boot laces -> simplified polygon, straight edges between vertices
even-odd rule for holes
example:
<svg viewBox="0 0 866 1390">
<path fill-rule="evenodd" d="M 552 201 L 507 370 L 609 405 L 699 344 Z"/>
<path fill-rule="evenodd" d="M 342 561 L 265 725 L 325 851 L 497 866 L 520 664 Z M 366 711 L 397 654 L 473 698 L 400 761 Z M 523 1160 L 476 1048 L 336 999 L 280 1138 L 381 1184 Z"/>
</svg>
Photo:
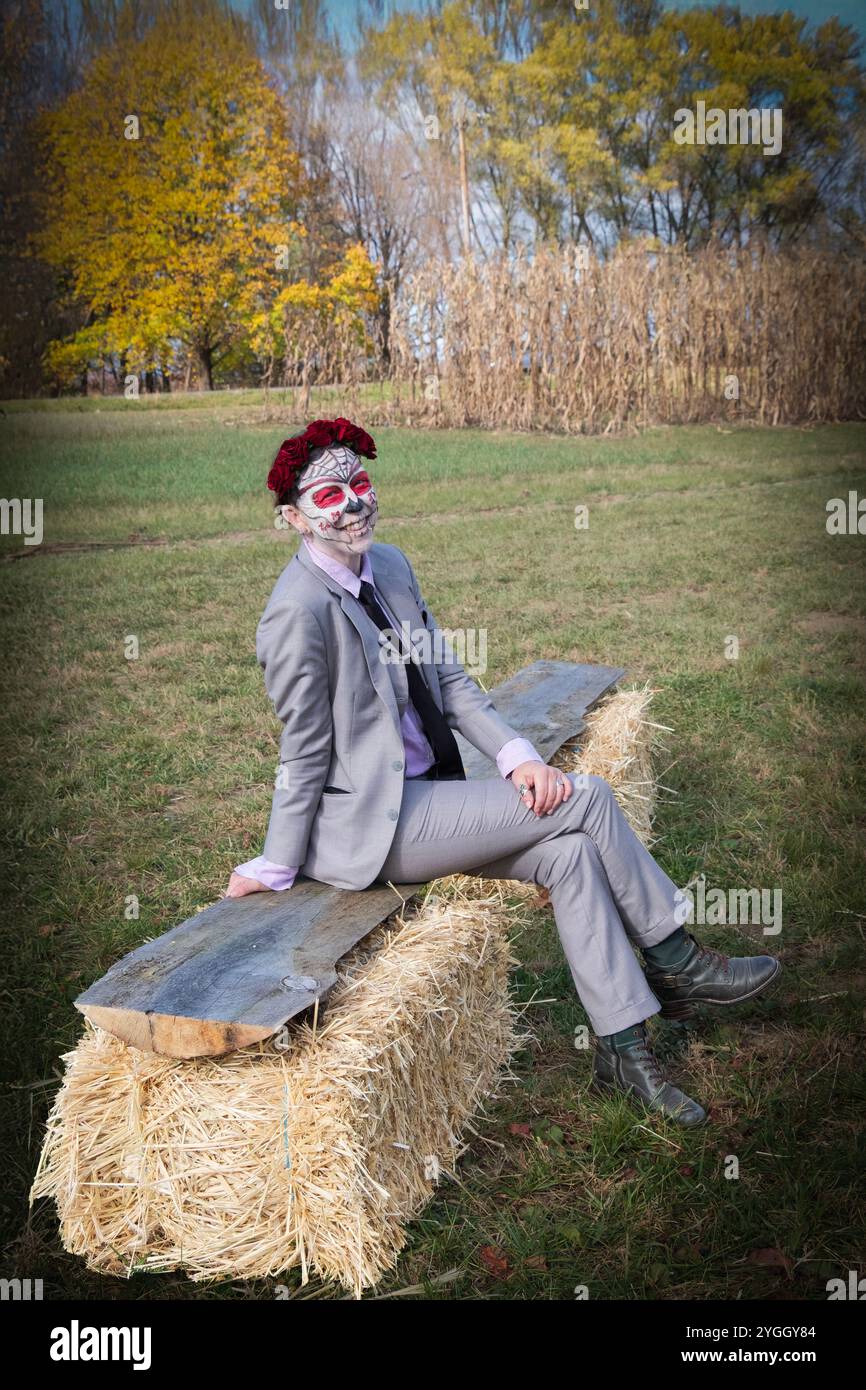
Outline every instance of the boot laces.
<svg viewBox="0 0 866 1390">
<path fill-rule="evenodd" d="M 729 968 L 729 957 L 725 954 L 717 950 L 704 946 L 693 937 L 692 939 L 697 947 L 699 958 L 707 961 L 716 969 L 725 970 Z"/>
<path fill-rule="evenodd" d="M 648 1040 L 644 1040 L 633 1046 L 631 1050 L 636 1057 L 647 1065 L 651 1080 L 663 1085 L 666 1079 L 662 1072 L 654 1050 Z"/>
</svg>

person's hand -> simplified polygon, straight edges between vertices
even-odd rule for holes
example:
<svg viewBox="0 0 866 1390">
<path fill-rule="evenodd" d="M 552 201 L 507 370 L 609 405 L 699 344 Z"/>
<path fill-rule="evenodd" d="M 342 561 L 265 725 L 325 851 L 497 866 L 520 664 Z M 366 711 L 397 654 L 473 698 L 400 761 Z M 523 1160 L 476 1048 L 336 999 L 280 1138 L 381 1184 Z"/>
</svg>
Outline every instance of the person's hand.
<svg viewBox="0 0 866 1390">
<path fill-rule="evenodd" d="M 523 803 L 537 815 L 549 814 L 572 795 L 573 788 L 570 780 L 564 772 L 539 761 L 527 761 L 517 766 L 511 774 L 511 781 L 521 796 Z"/>
<path fill-rule="evenodd" d="M 239 897 L 259 891 L 268 891 L 266 885 L 257 880 L 243 876 L 232 871 L 224 897 L 228 898 Z"/>
</svg>

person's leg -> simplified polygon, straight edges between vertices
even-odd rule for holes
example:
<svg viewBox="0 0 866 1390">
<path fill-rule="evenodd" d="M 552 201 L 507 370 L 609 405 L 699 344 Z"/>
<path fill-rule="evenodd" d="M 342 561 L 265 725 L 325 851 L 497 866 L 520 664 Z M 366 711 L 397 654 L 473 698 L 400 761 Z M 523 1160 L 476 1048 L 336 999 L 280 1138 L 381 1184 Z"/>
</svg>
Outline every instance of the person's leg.
<svg viewBox="0 0 866 1390">
<path fill-rule="evenodd" d="M 643 951 L 682 929 L 680 924 L 684 911 L 682 894 L 632 829 L 609 784 L 602 777 L 572 773 L 571 779 L 577 790 L 566 807 L 575 802 L 570 814 L 580 819 L 580 829 L 590 837 L 598 850 L 618 912 L 629 935 Z"/>
<path fill-rule="evenodd" d="M 430 877 L 450 872 L 472 872 L 485 861 L 523 850 L 566 832 L 582 831 L 594 842 L 621 922 L 639 947 L 653 946 L 679 927 L 676 914 L 682 915 L 680 892 L 635 834 L 618 805 L 609 784 L 600 777 L 568 774 L 574 789 L 571 797 L 548 816 L 536 817 L 523 803 L 510 782 L 500 777 L 477 781 L 407 781 L 391 856 L 406 842 L 424 842 L 432 861 L 447 866 L 431 871 Z M 382 870 L 379 877 L 396 879 Z"/>
<path fill-rule="evenodd" d="M 548 887 L 557 927 L 576 988 L 596 1033 L 607 1036 L 644 1020 L 659 1009 L 631 947 L 613 897 L 597 844 L 578 827 L 583 815 L 580 807 L 565 816 L 566 802 L 550 817 L 536 817 L 525 807 L 511 785 L 492 781 L 407 783 L 394 841 L 378 878 L 396 883 L 424 881 L 452 873 L 480 873 L 483 877 L 533 881 Z M 662 896 L 652 896 L 652 884 L 646 891 L 648 909 L 655 918 L 672 910 L 667 888 Z"/>
<path fill-rule="evenodd" d="M 502 856 L 481 866 L 479 872 L 484 878 L 534 881 L 548 890 L 559 937 L 578 994 L 597 1036 L 610 1036 L 643 1022 L 661 1008 L 659 1002 L 649 988 L 619 916 L 598 851 L 593 841 L 582 831 L 566 831 L 518 853 Z"/>
<path fill-rule="evenodd" d="M 685 927 L 687 902 L 633 831 L 604 779 L 578 776 L 577 780 L 591 786 L 585 809 L 581 808 L 583 831 L 591 837 L 599 850 L 617 908 L 627 930 L 640 948 L 647 966 L 646 979 L 661 1004 L 664 1017 L 686 1019 L 692 1015 L 695 1004 L 735 1005 L 757 996 L 779 977 L 782 962 L 769 955 L 734 957 L 702 946 Z M 655 920 L 658 904 L 671 903 L 671 909 Z"/>
<path fill-rule="evenodd" d="M 549 889 L 556 923 L 575 986 L 597 1038 L 592 1077 L 597 1086 L 621 1090 L 686 1127 L 703 1122 L 704 1109 L 665 1079 L 648 1039 L 644 1021 L 660 1008 L 639 966 L 618 913 L 596 843 L 583 831 L 549 826 L 554 817 L 536 818 L 518 800 L 505 797 L 495 783 L 429 783 L 406 796 L 393 846 L 378 877 L 392 883 L 424 881 L 452 873 L 476 872 L 486 878 L 534 881 Z M 484 859 L 496 845 L 507 845 L 508 853 Z"/>
</svg>

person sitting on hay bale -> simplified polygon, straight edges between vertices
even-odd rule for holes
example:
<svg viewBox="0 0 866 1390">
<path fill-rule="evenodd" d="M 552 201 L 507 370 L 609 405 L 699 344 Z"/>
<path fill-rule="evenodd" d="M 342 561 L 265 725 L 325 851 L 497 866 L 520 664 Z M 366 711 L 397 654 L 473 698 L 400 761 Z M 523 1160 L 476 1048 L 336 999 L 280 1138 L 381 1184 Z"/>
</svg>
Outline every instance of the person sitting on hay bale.
<svg viewBox="0 0 866 1390">
<path fill-rule="evenodd" d="M 225 896 L 291 887 L 297 872 L 340 888 L 362 890 L 374 882 L 415 883 L 455 874 L 532 882 L 546 887 L 575 987 L 595 1034 L 593 1084 L 625 1093 L 685 1127 L 705 1121 L 705 1109 L 666 1079 L 649 1040 L 645 1021 L 655 1013 L 684 1018 L 694 1003 L 729 1005 L 753 998 L 779 976 L 780 962 L 767 955 L 734 959 L 705 948 L 684 927 L 683 896 L 633 831 L 603 777 L 559 772 L 499 716 L 489 696 L 466 674 L 429 610 L 410 561 L 401 548 L 372 540 L 378 516 L 377 496 L 364 460 L 376 459 L 374 440 L 363 429 L 343 418 L 316 422 L 281 446 L 266 481 L 275 498 L 278 525 L 299 531 L 303 543 L 277 580 L 257 630 L 257 655 L 282 728 L 280 761 L 263 855 L 234 869 Z M 453 729 L 498 764 L 499 779 L 467 781 Z M 642 970 L 629 942 L 637 944 L 647 967 Z"/>
</svg>

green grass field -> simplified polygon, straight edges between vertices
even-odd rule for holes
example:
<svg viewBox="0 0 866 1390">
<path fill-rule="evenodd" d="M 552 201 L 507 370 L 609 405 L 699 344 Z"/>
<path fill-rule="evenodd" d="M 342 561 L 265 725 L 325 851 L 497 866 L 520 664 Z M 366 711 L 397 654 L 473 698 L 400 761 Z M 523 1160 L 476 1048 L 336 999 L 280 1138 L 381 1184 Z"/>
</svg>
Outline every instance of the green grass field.
<svg viewBox="0 0 866 1390">
<path fill-rule="evenodd" d="M 688 1135 L 588 1091 L 590 1060 L 571 1040 L 583 1019 L 548 911 L 516 912 L 520 967 L 513 984 L 541 1044 L 516 1058 L 520 1086 L 506 1088 L 461 1166 L 461 1185 L 444 1185 L 414 1227 L 402 1261 L 377 1294 L 431 1281 L 431 1298 L 567 1300 L 584 1283 L 593 1299 L 826 1299 L 825 1282 L 862 1265 L 864 1228 L 864 789 L 864 537 L 826 534 L 826 500 L 866 489 L 866 426 L 842 425 L 805 430 L 657 429 L 634 438 L 604 439 L 378 430 L 375 475 L 383 515 L 377 536 L 407 550 L 441 626 L 488 629 L 488 686 L 538 657 L 618 664 L 657 687 L 656 719 L 671 728 L 655 854 L 679 884 L 704 870 L 711 885 L 783 889 L 783 934 L 764 939 L 759 927 L 701 927 L 701 939 L 734 954 L 769 949 L 784 957 L 783 984 L 770 996 L 730 1015 L 706 1017 L 672 1059 L 674 1077 L 712 1110 L 706 1129 Z M 253 652 L 255 623 L 295 544 L 273 528 L 264 479 L 276 443 L 298 423 L 263 421 L 256 400 L 216 397 L 201 408 L 11 408 L 0 422 L 3 497 L 43 497 L 46 528 L 41 548 L 3 536 L 5 932 L 6 1180 L 4 1184 L 5 1276 L 44 1278 L 46 1298 L 271 1298 L 273 1284 L 193 1285 L 180 1276 L 96 1277 L 60 1248 L 52 1206 L 26 1209 L 46 1112 L 82 1022 L 71 1000 L 123 953 L 219 897 L 233 864 L 261 849 L 279 733 Z M 575 505 L 589 505 L 589 530 L 574 529 Z M 141 898 L 140 920 L 123 916 L 128 894 Z M 343 1297 L 343 1291 L 308 1285 L 304 1296 Z M 726 1155 L 739 1158 L 739 1180 L 725 1178 Z M 139 638 L 139 660 L 124 657 L 128 636 Z M 739 638 L 739 659 L 724 656 L 728 636 Z"/>
</svg>

